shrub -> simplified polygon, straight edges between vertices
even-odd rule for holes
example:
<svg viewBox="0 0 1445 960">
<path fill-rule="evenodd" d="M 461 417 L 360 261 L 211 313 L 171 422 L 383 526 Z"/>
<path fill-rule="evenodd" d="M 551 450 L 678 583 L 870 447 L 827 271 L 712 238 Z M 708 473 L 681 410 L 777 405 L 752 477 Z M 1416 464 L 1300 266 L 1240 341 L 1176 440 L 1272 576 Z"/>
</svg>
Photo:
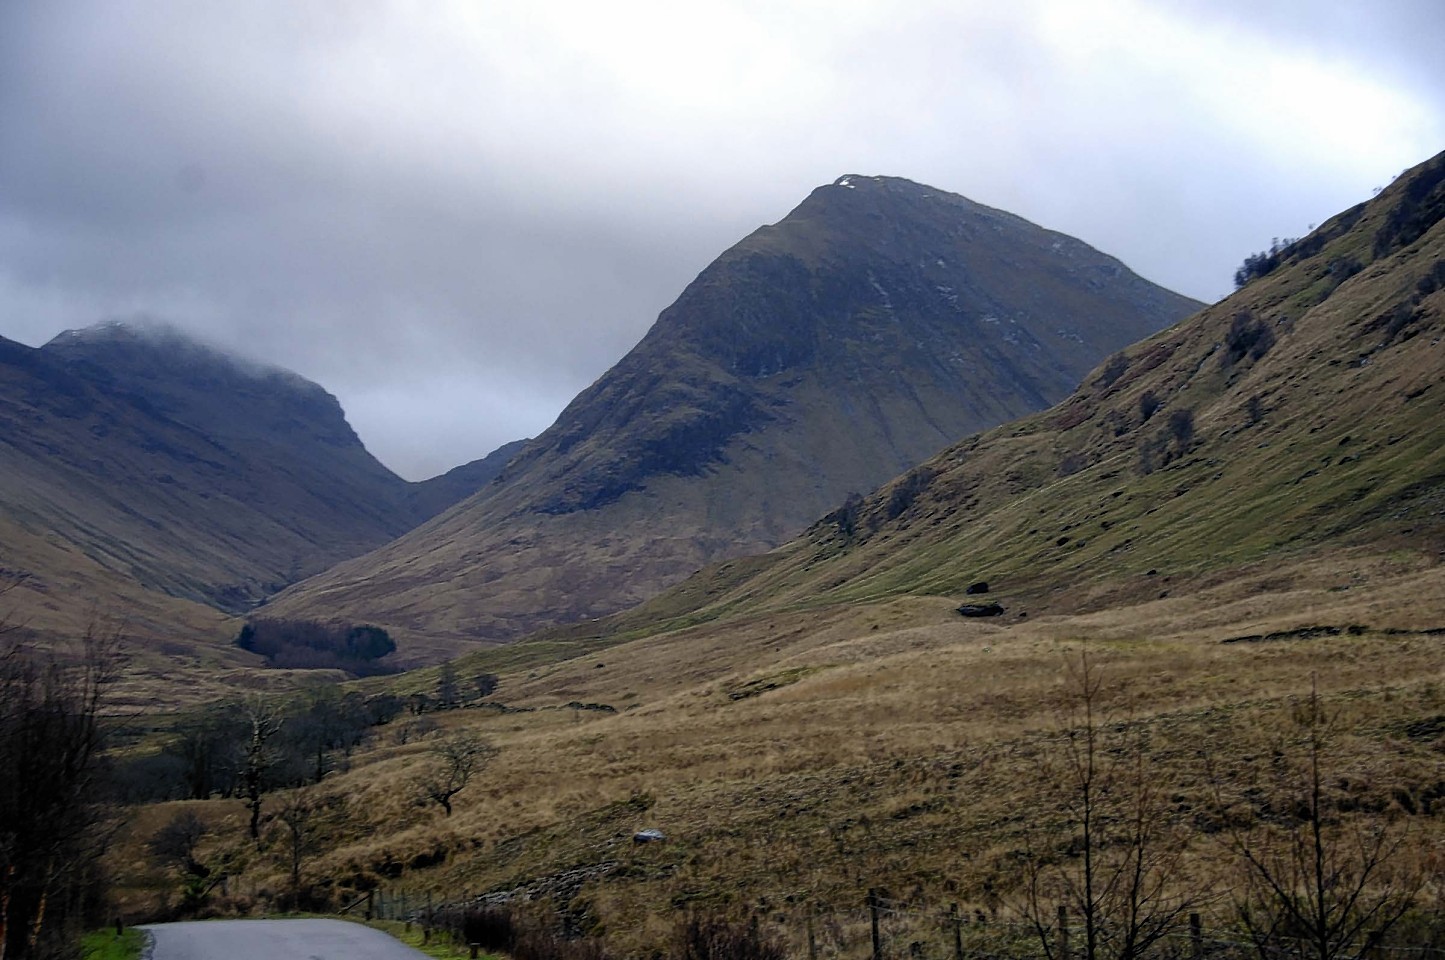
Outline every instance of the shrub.
<svg viewBox="0 0 1445 960">
<path fill-rule="evenodd" d="M 1374 255 L 1379 258 L 1412 244 L 1445 216 L 1445 158 L 1437 158 L 1424 165 L 1407 183 L 1398 202 L 1388 215 L 1376 235 L 1373 248 Z"/>
<path fill-rule="evenodd" d="M 446 909 L 437 913 L 437 922 L 466 944 L 477 944 L 484 952 L 506 954 L 514 960 L 605 960 L 606 952 L 600 940 L 594 938 L 566 939 L 540 917 L 519 915 L 506 905 L 486 905 Z"/>
<path fill-rule="evenodd" d="M 1436 260 L 1431 267 L 1417 282 L 1417 293 L 1421 299 L 1431 294 L 1445 286 L 1445 260 Z"/>
<path fill-rule="evenodd" d="M 1169 453 L 1167 447 L 1167 442 L 1161 433 L 1140 440 L 1137 447 L 1138 458 L 1136 467 L 1139 474 L 1143 476 L 1148 476 L 1169 460 Z"/>
<path fill-rule="evenodd" d="M 841 506 L 823 518 L 824 522 L 834 526 L 838 534 L 849 541 L 857 534 L 864 503 L 863 497 L 855 492 L 849 494 Z"/>
<path fill-rule="evenodd" d="M 481 673 L 473 676 L 472 680 L 479 699 L 483 699 L 495 692 L 499 684 L 499 678 L 496 674 L 488 673 Z"/>
<path fill-rule="evenodd" d="M 1101 371 L 1099 377 L 1095 379 L 1095 384 L 1103 389 L 1113 385 L 1127 372 L 1129 365 L 1128 357 L 1122 352 L 1111 356 Z"/>
<path fill-rule="evenodd" d="M 1225 350 L 1221 359 L 1222 364 L 1228 367 L 1248 356 L 1255 361 L 1261 358 L 1275 345 L 1275 337 L 1270 325 L 1259 319 L 1247 308 L 1235 314 L 1225 338 Z"/>
<path fill-rule="evenodd" d="M 1194 414 L 1191 408 L 1181 408 L 1173 411 L 1170 415 L 1168 423 L 1169 431 L 1175 442 L 1177 449 L 1181 452 L 1188 448 L 1194 437 Z"/>
<path fill-rule="evenodd" d="M 756 923 L 740 924 L 713 917 L 692 917 L 680 924 L 675 937 L 673 960 L 784 960 L 786 955 L 782 946 L 761 934 Z"/>
<path fill-rule="evenodd" d="M 1254 425 L 1262 420 L 1265 412 L 1263 401 L 1259 395 L 1253 395 L 1246 401 L 1246 414 L 1249 424 Z"/>
<path fill-rule="evenodd" d="M 925 466 L 913 469 L 896 483 L 890 493 L 886 506 L 886 515 L 889 520 L 895 519 L 907 511 L 928 487 L 935 475 L 932 469 Z"/>
<path fill-rule="evenodd" d="M 1089 466 L 1087 458 L 1080 452 L 1072 451 L 1062 457 L 1057 468 L 1057 473 L 1060 478 L 1071 476 L 1080 472 Z"/>
<path fill-rule="evenodd" d="M 487 952 L 511 953 L 517 940 L 517 931 L 510 911 L 502 907 L 467 908 L 459 917 L 459 928 L 464 943 L 478 945 Z"/>
<path fill-rule="evenodd" d="M 1328 270 L 1333 286 L 1337 286 L 1358 273 L 1363 269 L 1363 265 L 1357 259 L 1350 257 L 1338 257 L 1330 262 Z"/>
</svg>

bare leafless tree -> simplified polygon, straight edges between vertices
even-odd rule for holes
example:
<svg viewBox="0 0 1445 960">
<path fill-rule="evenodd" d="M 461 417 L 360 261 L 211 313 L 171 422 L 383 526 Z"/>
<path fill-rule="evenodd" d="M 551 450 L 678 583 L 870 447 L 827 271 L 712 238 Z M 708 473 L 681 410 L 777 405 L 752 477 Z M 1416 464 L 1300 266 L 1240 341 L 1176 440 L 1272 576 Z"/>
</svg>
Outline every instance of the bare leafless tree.
<svg viewBox="0 0 1445 960">
<path fill-rule="evenodd" d="M 452 798 L 466 787 L 474 775 L 487 765 L 498 751 L 484 740 L 463 734 L 455 734 L 438 741 L 430 750 L 426 766 L 416 782 L 423 798 L 441 806 L 448 817 L 452 812 Z"/>
<path fill-rule="evenodd" d="M 436 701 L 438 705 L 438 709 L 447 710 L 458 706 L 459 702 L 458 680 L 455 665 L 448 661 L 441 664 L 438 670 L 436 689 Z"/>
<path fill-rule="evenodd" d="M 250 813 L 249 833 L 252 840 L 259 843 L 262 799 L 269 786 L 268 775 L 278 759 L 273 741 L 282 728 L 282 714 L 278 705 L 257 696 L 246 701 L 243 707 L 247 728 L 247 737 L 242 754 L 241 782 L 243 795 Z"/>
<path fill-rule="evenodd" d="M 320 821 L 326 807 L 325 801 L 313 791 L 299 789 L 291 792 L 281 804 L 275 815 L 283 830 L 283 847 L 286 853 L 290 871 L 293 905 L 299 904 L 301 893 L 301 867 L 306 857 L 315 851 L 317 845 Z"/>
<path fill-rule="evenodd" d="M 1426 878 L 1407 852 L 1410 835 L 1405 825 L 1377 817 L 1349 816 L 1344 808 L 1354 805 L 1329 770 L 1338 742 L 1338 714 L 1328 711 L 1314 683 L 1309 694 L 1293 711 L 1290 734 L 1274 745 L 1266 781 L 1246 784 L 1255 802 L 1239 803 L 1239 778 L 1222 776 L 1217 764 L 1209 765 L 1225 842 L 1237 859 L 1242 880 L 1232 894 L 1233 913 L 1262 958 L 1296 957 L 1317 960 L 1342 960 L 1364 956 L 1411 907 Z"/>
<path fill-rule="evenodd" d="M 1025 913 L 1048 960 L 1058 960 L 1065 951 L 1055 923 L 1060 907 L 1080 920 L 1082 937 L 1077 954 L 1087 960 L 1133 960 L 1147 955 L 1164 938 L 1181 930 L 1201 896 L 1182 892 L 1181 871 L 1187 833 L 1169 816 L 1163 787 L 1151 769 L 1144 726 L 1121 715 L 1119 690 L 1110 686 L 1103 669 L 1086 651 L 1069 660 L 1053 741 L 1055 754 L 1044 762 L 1044 770 L 1062 808 L 1069 842 L 1060 850 L 1056 834 L 1032 835 L 1026 865 Z"/>
</svg>

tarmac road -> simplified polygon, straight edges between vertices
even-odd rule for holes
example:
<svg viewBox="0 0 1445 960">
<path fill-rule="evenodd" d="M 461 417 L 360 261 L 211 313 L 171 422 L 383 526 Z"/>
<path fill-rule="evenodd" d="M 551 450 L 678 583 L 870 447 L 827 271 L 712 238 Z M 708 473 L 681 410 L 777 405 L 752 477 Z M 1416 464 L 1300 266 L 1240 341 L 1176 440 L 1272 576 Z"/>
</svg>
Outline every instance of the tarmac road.
<svg viewBox="0 0 1445 960">
<path fill-rule="evenodd" d="M 357 923 L 324 919 L 286 919 L 282 920 L 220 920 L 170 923 L 143 926 L 155 940 L 151 960 L 418 960 L 427 960 L 426 955 L 400 943 L 386 934 Z"/>
</svg>

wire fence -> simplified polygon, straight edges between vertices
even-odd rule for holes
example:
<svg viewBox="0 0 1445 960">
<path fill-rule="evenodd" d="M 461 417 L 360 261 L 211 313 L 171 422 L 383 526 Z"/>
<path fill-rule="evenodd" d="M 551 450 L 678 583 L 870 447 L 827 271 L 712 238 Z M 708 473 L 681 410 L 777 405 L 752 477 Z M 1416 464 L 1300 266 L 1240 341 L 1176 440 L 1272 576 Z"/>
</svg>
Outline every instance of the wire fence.
<svg viewBox="0 0 1445 960">
<path fill-rule="evenodd" d="M 873 889 L 858 907 L 850 909 L 815 903 L 751 914 L 747 922 L 764 938 L 780 946 L 785 956 L 818 960 L 1086 960 L 1090 956 L 1081 920 L 1062 907 L 1044 923 L 965 909 L 955 903 L 942 906 L 897 900 Z M 1288 960 L 1322 956 L 1318 945 L 1308 940 L 1274 936 L 1265 944 L 1253 942 L 1241 931 L 1211 930 L 1201 914 L 1191 913 L 1173 930 L 1153 941 L 1142 955 L 1165 960 Z M 444 898 L 403 888 L 378 888 L 344 906 L 340 913 L 438 928 L 459 911 L 508 908 L 517 902 L 517 892 L 463 894 Z M 1435 936 L 1423 945 L 1400 944 L 1369 937 L 1337 956 L 1362 960 L 1445 960 L 1445 937 Z M 1436 926 L 1445 929 L 1445 919 L 1437 918 Z M 1098 956 L 1113 954 L 1113 950 L 1098 950 Z"/>
</svg>

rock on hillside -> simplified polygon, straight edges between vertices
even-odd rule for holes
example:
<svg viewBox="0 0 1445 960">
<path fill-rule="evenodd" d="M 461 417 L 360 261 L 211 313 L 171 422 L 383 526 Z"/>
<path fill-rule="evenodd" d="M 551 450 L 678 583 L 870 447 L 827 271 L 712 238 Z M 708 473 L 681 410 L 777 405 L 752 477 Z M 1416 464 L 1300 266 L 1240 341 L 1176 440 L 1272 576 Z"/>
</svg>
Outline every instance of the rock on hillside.
<svg viewBox="0 0 1445 960">
<path fill-rule="evenodd" d="M 781 222 L 756 231 L 713 262 L 660 317 L 639 345 L 569 405 L 554 425 L 516 457 L 486 491 L 384 548 L 330 570 L 278 597 L 281 612 L 324 614 L 345 610 L 401 629 L 453 640 L 507 640 L 543 624 L 599 616 L 648 597 L 709 561 L 780 544 L 852 492 L 868 490 L 966 434 L 1034 411 L 1062 398 L 1104 356 L 1185 316 L 1200 305 L 1147 282 L 1084 243 L 950 193 L 897 178 L 848 176 L 816 190 Z"/>
</svg>

